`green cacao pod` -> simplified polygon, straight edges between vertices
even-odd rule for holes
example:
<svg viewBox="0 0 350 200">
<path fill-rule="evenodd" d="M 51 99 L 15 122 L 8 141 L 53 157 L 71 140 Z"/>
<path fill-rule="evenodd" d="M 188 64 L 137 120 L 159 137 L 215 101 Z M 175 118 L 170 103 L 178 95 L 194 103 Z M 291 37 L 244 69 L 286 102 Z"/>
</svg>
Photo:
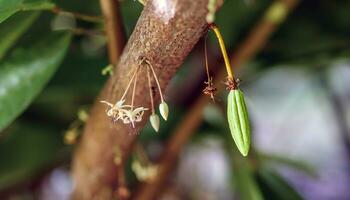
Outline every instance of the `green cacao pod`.
<svg viewBox="0 0 350 200">
<path fill-rule="evenodd" d="M 227 114 L 229 126 L 231 133 L 232 136 L 238 149 L 241 153 L 243 156 L 247 156 L 249 151 L 250 143 L 250 125 L 248 117 L 248 115 L 243 92 L 239 89 L 233 89 L 235 90 L 230 90 L 228 97 L 228 101 Z"/>
</svg>

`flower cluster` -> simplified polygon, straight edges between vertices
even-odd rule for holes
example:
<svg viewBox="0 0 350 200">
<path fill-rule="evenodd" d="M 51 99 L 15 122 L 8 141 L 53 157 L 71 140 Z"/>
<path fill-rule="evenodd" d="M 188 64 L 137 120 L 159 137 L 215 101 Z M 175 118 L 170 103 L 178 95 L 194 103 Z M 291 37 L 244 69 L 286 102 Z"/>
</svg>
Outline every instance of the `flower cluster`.
<svg viewBox="0 0 350 200">
<path fill-rule="evenodd" d="M 138 107 L 134 109 L 132 105 L 123 105 L 125 101 L 126 100 L 122 99 L 114 104 L 114 105 L 106 101 L 101 101 L 101 103 L 106 103 L 109 107 L 106 112 L 108 116 L 112 118 L 114 123 L 115 123 L 119 120 L 120 120 L 125 124 L 132 124 L 132 127 L 135 127 L 135 122 L 140 122 L 144 113 L 144 111 L 148 110 L 148 108 L 140 107 Z"/>
<path fill-rule="evenodd" d="M 135 107 L 134 104 L 135 93 L 137 81 L 137 75 L 139 71 L 140 67 L 138 67 L 134 73 L 130 81 L 127 86 L 125 91 L 121 99 L 114 104 L 107 101 L 100 101 L 108 106 L 108 108 L 106 111 L 107 116 L 111 117 L 115 124 L 119 119 L 125 124 L 131 124 L 134 129 L 135 123 L 141 121 L 145 111 L 150 109 L 143 107 Z M 146 59 L 142 58 L 139 65 L 146 64 L 147 68 L 147 75 L 150 94 L 151 106 L 151 110 L 152 112 L 150 117 L 150 121 L 152 126 L 157 133 L 159 131 L 159 127 L 160 121 L 159 116 L 155 112 L 152 87 L 151 78 L 151 73 L 152 73 L 160 94 L 161 102 L 159 106 L 159 110 L 162 117 L 167 120 L 169 111 L 168 106 L 164 100 L 160 85 L 158 79 L 151 63 Z M 132 83 L 133 83 L 133 89 L 132 94 L 131 105 L 124 104 L 126 95 Z"/>
</svg>

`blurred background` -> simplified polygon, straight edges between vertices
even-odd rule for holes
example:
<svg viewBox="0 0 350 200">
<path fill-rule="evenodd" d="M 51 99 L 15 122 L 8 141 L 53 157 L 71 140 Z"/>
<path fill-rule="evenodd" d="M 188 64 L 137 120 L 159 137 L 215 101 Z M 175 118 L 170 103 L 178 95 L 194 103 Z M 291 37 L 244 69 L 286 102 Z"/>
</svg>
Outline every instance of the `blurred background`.
<svg viewBox="0 0 350 200">
<path fill-rule="evenodd" d="M 208 104 L 203 112 L 204 121 L 183 150 L 177 165 L 162 192 L 160 199 L 174 200 L 179 199 L 221 200 L 238 199 L 280 199 L 343 200 L 350 199 L 350 87 L 350 0 L 304 0 L 299 3 L 257 54 L 237 70 L 242 81 L 241 88 L 245 93 L 252 126 L 252 149 L 250 158 L 243 158 L 237 151 L 228 129 L 225 115 L 221 109 L 225 102 L 225 94 L 218 96 L 217 103 Z M 6 100 L 2 93 L 10 83 L 5 82 L 8 68 L 16 67 L 16 57 L 29 48 L 33 54 L 47 55 L 51 48 L 68 49 L 57 60 L 57 69 L 53 70 L 47 85 L 32 90 L 37 90 L 19 113 L 16 119 L 1 123 L 0 142 L 0 199 L 28 199 L 61 200 L 68 199 L 74 185 L 70 176 L 72 154 L 79 141 L 79 135 L 90 107 L 108 77 L 101 72 L 109 64 L 102 24 L 75 20 L 72 16 L 36 10 L 15 13 L 0 23 L 0 111 L 6 111 L 5 101 L 16 101 L 18 93 Z M 167 123 L 162 123 L 158 135 L 147 125 L 139 137 L 139 146 L 149 166 L 159 157 L 175 127 L 185 115 L 203 88 L 204 68 L 203 40 L 200 40 L 169 86 L 165 97 L 169 103 L 171 116 Z M 261 21 L 272 0 L 226 0 L 215 19 L 222 32 L 228 49 L 233 53 L 251 32 L 252 28 Z M 92 15 L 101 15 L 99 2 L 95 0 L 52 0 L 55 4 L 64 10 Z M 130 35 L 142 10 L 142 4 L 132 0 L 122 0 L 120 6 L 126 36 Z M 131 157 L 127 172 L 127 185 L 132 192 L 142 180 L 135 164 L 139 156 L 137 152 Z M 210 61 L 222 60 L 216 39 L 210 34 L 208 44 Z M 73 32 L 74 36 L 56 36 L 63 30 Z M 41 52 L 36 52 L 34 45 L 46 48 Z M 0 8 L 0 20 L 6 12 Z M 48 41 L 61 41 L 51 46 Z M 49 34 L 55 35 L 48 39 L 42 37 Z M 24 62 L 32 53 L 25 53 Z M 220 66 L 210 65 L 213 70 Z M 182 91 L 184 95 L 178 95 L 177 91 Z"/>
</svg>

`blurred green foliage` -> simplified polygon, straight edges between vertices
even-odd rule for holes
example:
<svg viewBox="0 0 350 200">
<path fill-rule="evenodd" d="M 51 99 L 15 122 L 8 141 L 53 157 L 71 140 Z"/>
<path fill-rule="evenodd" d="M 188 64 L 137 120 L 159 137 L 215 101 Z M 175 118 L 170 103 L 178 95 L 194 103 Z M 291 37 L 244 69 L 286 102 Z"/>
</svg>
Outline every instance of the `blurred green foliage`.
<svg viewBox="0 0 350 200">
<path fill-rule="evenodd" d="M 0 59 L 3 57 L 6 52 L 16 41 L 29 27 L 39 15 L 39 13 L 37 12 L 24 12 L 16 15 L 12 17 L 4 22 L 0 24 L 0 30 L 2 30 L 0 33 L 1 42 L 0 45 Z"/>
<path fill-rule="evenodd" d="M 0 190 L 21 182 L 29 180 L 38 173 L 40 169 L 45 170 L 45 167 L 49 167 L 61 160 L 63 155 L 65 152 L 65 148 L 61 139 L 61 136 L 55 127 L 45 124 L 37 124 L 26 122 L 22 123 L 18 123 L 10 128 L 11 134 L 6 135 L 6 138 L 2 138 L 0 142 L 0 156 L 1 160 L 0 171 Z"/>
<path fill-rule="evenodd" d="M 98 0 L 56 0 L 51 2 L 47 0 L 0 0 L 0 129 L 6 128 L 0 134 L 0 191 L 27 180 L 34 180 L 44 169 L 53 165 L 59 161 L 69 162 L 71 154 L 63 144 L 62 134 L 76 117 L 77 109 L 90 106 L 106 79 L 100 72 L 108 64 L 107 54 L 95 36 L 77 35 L 72 38 L 66 33 L 57 33 L 52 31 L 51 24 L 56 15 L 48 11 L 54 4 L 65 10 L 100 15 Z M 262 70 L 281 63 L 302 63 L 302 67 L 314 66 L 327 60 L 342 57 L 349 57 L 350 9 L 350 2 L 345 0 L 332 1 L 322 0 L 318 1 L 304 1 L 273 36 L 267 45 L 253 62 L 255 68 Z M 234 181 L 242 199 L 282 199 L 281 194 L 291 194 L 289 199 L 300 199 L 299 195 L 294 191 L 282 177 L 268 168 L 257 168 L 252 157 L 245 161 L 233 153 L 232 158 L 233 171 L 237 172 Z M 268 0 L 255 1 L 248 5 L 241 0 L 226 0 L 216 19 L 218 25 L 221 29 L 227 45 L 230 49 L 234 49 L 248 34 L 250 29 L 258 21 L 272 1 Z M 144 143 L 154 140 L 166 140 L 184 114 L 184 108 L 173 108 L 170 104 L 172 115 L 167 124 L 162 124 L 159 135 L 154 134 L 148 125 L 142 132 L 140 140 Z M 121 4 L 121 11 L 127 37 L 131 34 L 143 5 L 131 0 L 124 0 Z M 209 129 L 222 130 L 222 126 L 219 112 L 208 109 L 209 115 L 204 113 L 205 121 L 198 132 Z M 77 21 L 77 27 L 88 29 L 103 30 L 103 25 Z M 189 58 L 180 71 L 174 84 L 178 84 L 186 74 L 186 68 L 191 67 L 189 63 L 194 58 Z M 296 168 L 304 165 L 279 161 Z M 211 36 L 212 47 L 217 45 L 216 40 Z M 43 10 L 40 15 L 38 11 L 19 11 L 22 10 Z M 3 91 L 11 91 L 4 96 Z M 18 120 L 13 121 L 18 116 Z"/>
<path fill-rule="evenodd" d="M 280 199 L 289 200 L 299 200 L 303 199 L 289 184 L 283 177 L 275 172 L 271 169 L 264 167 L 259 167 L 257 174 L 257 179 L 262 192 L 266 198 L 266 199 L 275 200 L 282 200 Z"/>
<path fill-rule="evenodd" d="M 40 10 L 53 8 L 54 4 L 48 0 L 10 0 L 12 1 L 6 0 L 0 0 L 0 23 L 2 22 L 12 15 L 19 11 L 32 10 Z"/>
</svg>

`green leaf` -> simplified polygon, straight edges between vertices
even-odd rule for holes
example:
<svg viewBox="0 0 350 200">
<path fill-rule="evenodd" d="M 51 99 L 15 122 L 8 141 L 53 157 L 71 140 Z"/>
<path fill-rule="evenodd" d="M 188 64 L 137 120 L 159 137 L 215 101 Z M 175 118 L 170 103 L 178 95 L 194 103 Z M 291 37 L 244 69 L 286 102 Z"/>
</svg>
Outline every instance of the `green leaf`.
<svg viewBox="0 0 350 200">
<path fill-rule="evenodd" d="M 8 133 L 0 139 L 0 190 L 7 188 L 16 183 L 27 180 L 34 176 L 51 162 L 57 159 L 61 159 L 64 153 L 63 149 L 62 136 L 56 128 L 41 124 L 36 124 L 32 123 L 25 123 L 15 124 L 9 128 Z"/>
<path fill-rule="evenodd" d="M 280 164 L 290 167 L 303 172 L 315 178 L 317 177 L 316 169 L 312 166 L 305 162 L 300 160 L 291 159 L 284 156 L 275 155 L 259 153 L 260 160 L 266 164 L 266 165 L 269 164 L 273 163 Z"/>
<path fill-rule="evenodd" d="M 32 10 L 39 10 L 50 9 L 54 7 L 55 5 L 51 2 L 48 0 L 0 0 L 0 23 L 2 22 L 9 17 L 19 11 Z"/>
<path fill-rule="evenodd" d="M 250 164 L 248 160 L 244 159 L 238 155 L 238 151 L 233 157 L 233 164 L 234 180 L 236 184 L 238 194 L 239 193 L 240 200 L 262 200 L 264 199 L 257 182 L 254 176 L 252 165 Z"/>
<path fill-rule="evenodd" d="M 2 58 L 7 51 L 16 41 L 30 26 L 35 20 L 39 15 L 39 12 L 22 12 L 24 13 L 19 13 L 10 18 L 3 23 L 0 24 L 0 59 Z"/>
<path fill-rule="evenodd" d="M 43 88 L 48 81 L 52 76 L 61 62 L 68 47 L 71 36 L 69 34 L 57 33 L 53 33 L 47 36 L 46 36 L 38 43 L 27 49 L 16 49 L 8 59 L 0 63 L 0 131 L 18 116 L 31 102 L 34 98 Z"/>
<path fill-rule="evenodd" d="M 230 131 L 233 138 L 237 147 L 243 156 L 247 156 L 249 151 L 250 145 L 250 127 L 247 110 L 244 98 L 244 95 L 240 89 L 236 89 L 234 90 L 230 90 L 228 97 L 228 101 L 227 114 Z"/>
<path fill-rule="evenodd" d="M 270 200 L 301 200 L 303 199 L 298 192 L 291 187 L 288 182 L 285 181 L 283 177 L 282 177 L 278 174 L 274 172 L 270 169 L 266 167 L 260 167 L 258 171 L 257 178 L 263 193 L 266 198 Z"/>
</svg>

